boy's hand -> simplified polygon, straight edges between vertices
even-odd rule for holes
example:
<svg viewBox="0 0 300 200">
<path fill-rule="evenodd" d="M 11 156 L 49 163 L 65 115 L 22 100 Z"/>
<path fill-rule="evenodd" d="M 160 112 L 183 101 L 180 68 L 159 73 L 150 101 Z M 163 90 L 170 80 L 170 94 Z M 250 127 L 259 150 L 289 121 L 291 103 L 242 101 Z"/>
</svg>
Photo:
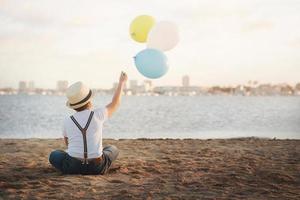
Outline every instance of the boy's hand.
<svg viewBox="0 0 300 200">
<path fill-rule="evenodd" d="M 119 82 L 123 84 L 126 83 L 126 82 L 128 78 L 126 73 L 122 71 L 120 77 Z"/>
</svg>

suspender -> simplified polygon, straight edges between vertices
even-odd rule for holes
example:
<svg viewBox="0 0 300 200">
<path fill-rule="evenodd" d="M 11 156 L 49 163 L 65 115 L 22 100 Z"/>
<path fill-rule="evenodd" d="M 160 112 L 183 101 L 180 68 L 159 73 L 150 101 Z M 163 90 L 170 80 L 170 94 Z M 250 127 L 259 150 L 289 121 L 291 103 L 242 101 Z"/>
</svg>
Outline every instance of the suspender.
<svg viewBox="0 0 300 200">
<path fill-rule="evenodd" d="M 71 116 L 71 118 L 72 120 L 79 129 L 81 132 L 83 137 L 84 149 L 84 160 L 83 164 L 88 164 L 87 155 L 87 141 L 86 136 L 87 130 L 89 126 L 94 113 L 94 111 L 91 111 L 91 112 L 89 116 L 88 120 L 84 128 L 81 127 L 79 123 L 78 123 L 74 117 L 75 116 Z"/>
</svg>

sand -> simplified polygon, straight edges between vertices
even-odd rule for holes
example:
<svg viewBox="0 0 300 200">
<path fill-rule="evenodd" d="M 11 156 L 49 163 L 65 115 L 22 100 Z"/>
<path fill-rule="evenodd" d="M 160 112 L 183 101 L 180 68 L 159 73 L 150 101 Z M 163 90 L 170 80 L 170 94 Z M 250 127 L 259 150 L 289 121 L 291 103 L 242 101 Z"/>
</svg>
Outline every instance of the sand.
<svg viewBox="0 0 300 200">
<path fill-rule="evenodd" d="M 213 140 L 183 140 L 161 139 L 151 140 L 147 139 L 129 140 L 104 140 L 104 144 L 112 144 L 117 146 L 121 151 L 119 158 L 114 164 L 107 175 L 90 175 L 86 176 L 80 175 L 63 175 L 52 167 L 48 161 L 48 154 L 55 149 L 65 149 L 61 139 L 0 139 L 1 152 L 0 157 L 0 199 L 129 199 L 268 199 L 300 199 L 300 140 L 275 140 L 251 138 L 245 139 Z"/>
</svg>

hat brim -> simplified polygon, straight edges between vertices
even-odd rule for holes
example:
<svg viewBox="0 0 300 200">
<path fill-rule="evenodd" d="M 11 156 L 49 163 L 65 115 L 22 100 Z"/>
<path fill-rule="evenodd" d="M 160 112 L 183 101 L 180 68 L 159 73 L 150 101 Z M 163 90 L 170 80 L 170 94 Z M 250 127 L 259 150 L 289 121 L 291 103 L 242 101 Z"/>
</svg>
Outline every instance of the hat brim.
<svg viewBox="0 0 300 200">
<path fill-rule="evenodd" d="M 94 96 L 94 92 L 92 90 L 92 93 L 89 99 L 88 99 L 84 102 L 83 103 L 72 106 L 71 107 L 71 103 L 68 101 L 66 102 L 66 106 L 72 109 L 76 109 L 81 107 L 85 105 L 91 101 Z"/>
</svg>

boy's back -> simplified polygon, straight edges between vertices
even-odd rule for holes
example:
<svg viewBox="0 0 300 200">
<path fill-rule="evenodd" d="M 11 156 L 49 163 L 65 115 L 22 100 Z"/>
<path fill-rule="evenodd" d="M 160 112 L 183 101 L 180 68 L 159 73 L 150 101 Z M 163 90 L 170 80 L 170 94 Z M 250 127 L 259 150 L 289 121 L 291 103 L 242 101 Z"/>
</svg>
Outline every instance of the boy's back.
<svg viewBox="0 0 300 200">
<path fill-rule="evenodd" d="M 94 114 L 88 127 L 86 137 L 87 137 L 88 153 L 88 158 L 96 158 L 102 156 L 102 133 L 103 123 L 107 120 L 108 116 L 107 110 L 104 106 L 104 108 L 99 108 L 94 110 Z M 69 145 L 66 151 L 70 156 L 78 158 L 84 158 L 83 152 L 84 152 L 83 138 L 81 132 L 69 116 L 64 120 L 63 136 L 68 138 Z M 82 128 L 85 126 L 89 117 L 91 110 L 84 110 L 73 114 L 73 116 Z"/>
</svg>

